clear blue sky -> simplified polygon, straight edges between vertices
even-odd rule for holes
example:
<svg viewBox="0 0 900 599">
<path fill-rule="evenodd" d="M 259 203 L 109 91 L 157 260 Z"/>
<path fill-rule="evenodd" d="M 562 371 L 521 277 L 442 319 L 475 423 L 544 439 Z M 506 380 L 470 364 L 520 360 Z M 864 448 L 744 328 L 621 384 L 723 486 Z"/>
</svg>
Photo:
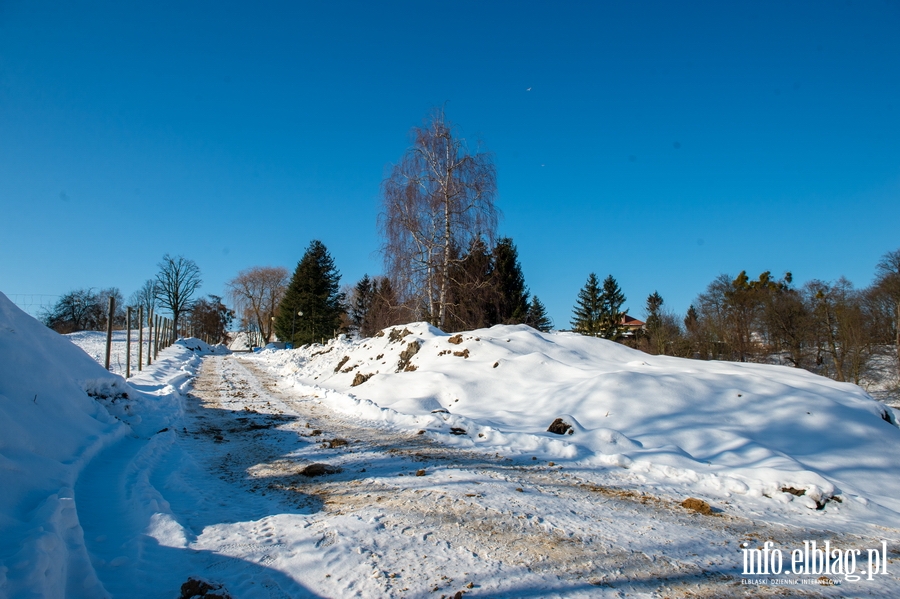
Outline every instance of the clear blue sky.
<svg viewBox="0 0 900 599">
<path fill-rule="evenodd" d="M 900 7 L 898 2 L 411 2 L 53 2 L 0 1 L 0 290 L 8 294 L 60 294 L 77 287 L 119 286 L 126 297 L 154 272 L 163 253 L 182 254 L 199 263 L 206 293 L 223 294 L 225 281 L 255 264 L 294 267 L 312 238 L 325 242 L 347 284 L 382 270 L 376 221 L 382 177 L 409 145 L 408 131 L 439 105 L 472 143 L 480 139 L 496 158 L 502 233 L 515 239 L 529 289 L 541 297 L 558 327 L 568 327 L 575 296 L 591 271 L 619 279 L 632 314 L 641 317 L 646 296 L 655 290 L 679 313 L 720 273 L 793 271 L 796 282 L 845 276 L 859 286 L 870 284 L 878 257 L 900 247 Z"/>
</svg>

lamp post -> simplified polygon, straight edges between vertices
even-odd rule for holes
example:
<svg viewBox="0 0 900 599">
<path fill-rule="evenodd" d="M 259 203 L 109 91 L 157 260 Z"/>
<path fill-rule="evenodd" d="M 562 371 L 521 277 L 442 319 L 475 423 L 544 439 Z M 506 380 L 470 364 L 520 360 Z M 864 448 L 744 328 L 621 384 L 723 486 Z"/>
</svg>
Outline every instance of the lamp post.
<svg viewBox="0 0 900 599">
<path fill-rule="evenodd" d="M 303 316 L 303 312 L 302 311 L 298 311 L 294 316 L 292 322 L 292 328 L 291 343 L 293 349 L 295 329 L 296 316 Z"/>
</svg>

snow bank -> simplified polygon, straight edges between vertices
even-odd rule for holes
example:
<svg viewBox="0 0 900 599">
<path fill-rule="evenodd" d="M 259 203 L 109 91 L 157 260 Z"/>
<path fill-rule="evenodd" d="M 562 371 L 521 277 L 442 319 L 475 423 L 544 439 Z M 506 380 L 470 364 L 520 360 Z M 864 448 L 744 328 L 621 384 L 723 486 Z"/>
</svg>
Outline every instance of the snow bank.
<svg viewBox="0 0 900 599">
<path fill-rule="evenodd" d="M 833 496 L 876 504 L 900 522 L 900 467 L 894 457 L 900 434 L 888 410 L 855 385 L 837 382 L 797 369 L 768 365 L 698 361 L 650 355 L 611 342 L 570 333 L 541 333 L 525 326 L 499 326 L 451 336 L 422 323 L 386 329 L 373 338 L 353 341 L 343 337 L 328 344 L 281 351 L 265 351 L 254 357 L 285 377 L 288 385 L 319 396 L 332 407 L 368 420 L 424 430 L 446 442 L 514 455 L 533 455 L 588 467 L 619 467 L 709 496 L 747 496 L 820 509 Z M 558 416 L 571 425 L 571 434 L 557 435 L 546 430 Z"/>
<path fill-rule="evenodd" d="M 196 339 L 181 340 L 160 354 L 158 362 L 128 382 L 118 375 L 107 371 L 75 343 L 95 344 L 94 335 L 65 337 L 55 333 L 15 306 L 0 292 L 0 477 L 0 597 L 36 596 L 51 597 L 76 596 L 105 596 L 84 546 L 73 491 L 78 475 L 93 457 L 126 434 L 149 435 L 170 423 L 181 412 L 174 392 L 185 383 L 199 364 L 199 355 L 227 350 L 211 347 Z"/>
<path fill-rule="evenodd" d="M 121 377 L 106 371 L 80 349 L 19 309 L 0 292 L 0 467 L 3 482 L 0 498 L 0 595 L 9 596 L 29 592 L 37 596 L 63 596 L 67 578 L 80 571 L 84 578 L 78 582 L 86 588 L 99 584 L 92 572 L 80 535 L 72 492 L 78 473 L 95 454 L 129 430 L 89 394 L 113 396 L 126 394 L 128 388 Z"/>
</svg>

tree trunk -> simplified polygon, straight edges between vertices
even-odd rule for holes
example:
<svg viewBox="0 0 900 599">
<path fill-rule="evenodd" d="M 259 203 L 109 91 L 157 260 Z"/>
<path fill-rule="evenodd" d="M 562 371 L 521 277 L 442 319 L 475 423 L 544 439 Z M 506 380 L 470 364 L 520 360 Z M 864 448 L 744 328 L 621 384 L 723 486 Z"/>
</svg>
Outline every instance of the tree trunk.
<svg viewBox="0 0 900 599">
<path fill-rule="evenodd" d="M 830 313 L 826 312 L 826 322 L 828 327 L 829 333 L 828 337 L 830 352 L 832 356 L 836 372 L 836 377 L 838 381 L 844 381 L 845 379 L 843 369 L 843 360 L 844 356 L 838 350 L 833 331 L 833 327 Z"/>
<path fill-rule="evenodd" d="M 896 331 L 895 347 L 897 354 L 897 362 L 898 376 L 900 376 L 900 297 L 897 298 L 896 312 L 895 333 Z"/>
<path fill-rule="evenodd" d="M 443 270 L 441 284 L 439 304 L 439 322 L 438 327 L 443 330 L 445 325 L 446 305 L 447 290 L 448 286 L 451 245 L 451 232 L 450 213 L 449 198 L 445 198 L 444 205 L 444 215 L 445 221 L 443 257 Z"/>
</svg>

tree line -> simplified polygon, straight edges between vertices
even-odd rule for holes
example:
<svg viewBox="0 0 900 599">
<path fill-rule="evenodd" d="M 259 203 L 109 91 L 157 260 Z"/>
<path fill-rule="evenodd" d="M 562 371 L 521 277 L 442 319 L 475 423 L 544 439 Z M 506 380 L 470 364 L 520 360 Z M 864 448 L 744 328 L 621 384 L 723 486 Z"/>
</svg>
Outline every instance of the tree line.
<svg viewBox="0 0 900 599">
<path fill-rule="evenodd" d="M 220 296 L 209 295 L 205 298 L 194 298 L 202 283 L 200 269 L 194 261 L 181 256 L 172 256 L 166 253 L 158 265 L 157 273 L 132 294 L 126 304 L 120 290 L 116 287 L 97 290 L 93 288 L 81 288 L 67 292 L 40 316 L 46 326 L 62 334 L 91 330 L 103 330 L 107 328 L 109 298 L 114 299 L 113 328 L 122 330 L 126 325 L 126 308 L 131 307 L 135 309 L 142 307 L 143 321 L 131 325 L 148 326 L 152 314 L 165 310 L 171 315 L 173 328 L 180 335 L 191 335 L 205 339 L 212 343 L 224 342 L 235 312 L 225 306 Z"/>
<path fill-rule="evenodd" d="M 276 337 L 295 346 L 322 342 L 340 333 L 357 333 L 365 338 L 389 326 L 421 320 L 428 307 L 424 301 L 402 296 L 397 290 L 398 286 L 391 277 L 364 275 L 353 287 L 341 287 L 340 274 L 330 253 L 320 240 L 312 240 L 290 278 L 284 268 L 258 266 L 242 271 L 228 283 L 229 295 L 237 309 L 242 327 L 259 333 L 266 344 Z M 500 238 L 492 249 L 479 238 L 475 238 L 467 252 L 460 254 L 456 250 L 443 296 L 444 331 L 452 332 L 501 324 L 526 324 L 548 332 L 552 324 L 540 299 L 531 295 L 526 286 L 515 244 L 510 238 Z"/>
<path fill-rule="evenodd" d="M 353 285 L 341 287 L 341 275 L 323 242 L 312 240 L 292 273 L 280 266 L 257 266 L 241 271 L 227 283 L 227 294 L 236 312 L 227 309 L 219 296 L 194 300 L 201 276 L 193 260 L 165 255 L 157 274 L 129 299 L 130 306 L 144 305 L 144 314 L 157 307 L 169 310 L 176 324 L 185 319 L 192 329 L 222 340 L 235 313 L 242 329 L 255 331 L 267 343 L 277 338 L 298 345 L 321 342 L 345 331 L 370 336 L 387 326 L 423 320 L 449 333 L 502 324 L 525 324 L 547 332 L 553 325 L 542 302 L 528 290 L 513 239 L 497 236 L 496 172 L 491 155 L 478 144 L 472 150 L 440 109 L 410 132 L 411 145 L 389 171 L 381 187 L 382 206 L 376 222 L 383 241 L 384 275 L 364 276 Z M 592 272 L 577 296 L 571 324 L 575 332 L 621 342 L 651 353 L 705 359 L 748 361 L 776 360 L 843 380 L 859 382 L 880 347 L 893 344 L 900 358 L 900 252 L 888 252 L 877 265 L 875 284 L 858 290 L 846 279 L 830 282 L 814 280 L 796 287 L 789 272 L 778 280 L 766 271 L 753 280 L 744 272 L 716 277 L 682 317 L 667 309 L 659 292 L 650 294 L 642 307 L 646 320 L 641 327 L 629 321 L 625 295 L 612 274 L 602 281 Z M 63 332 L 104 327 L 103 298 L 122 295 L 116 288 L 100 290 L 80 289 L 65 295 L 45 317 L 47 325 Z"/>
<path fill-rule="evenodd" d="M 713 280 L 681 317 L 664 308 L 664 300 L 657 291 L 649 295 L 643 307 L 646 321 L 641 328 L 629 328 L 625 320 L 625 297 L 611 274 L 601 285 L 593 272 L 579 293 L 573 310 L 572 331 L 614 340 L 650 353 L 709 360 L 776 362 L 810 370 L 838 380 L 859 383 L 873 365 L 874 358 L 887 350 L 895 353 L 897 369 L 900 374 L 900 253 L 899 249 L 885 254 L 876 266 L 875 280 L 871 286 L 857 290 L 845 277 L 832 282 L 813 280 L 797 287 L 790 272 L 777 279 L 767 270 L 753 280 L 744 270 L 736 276 L 722 275 Z"/>
</svg>

